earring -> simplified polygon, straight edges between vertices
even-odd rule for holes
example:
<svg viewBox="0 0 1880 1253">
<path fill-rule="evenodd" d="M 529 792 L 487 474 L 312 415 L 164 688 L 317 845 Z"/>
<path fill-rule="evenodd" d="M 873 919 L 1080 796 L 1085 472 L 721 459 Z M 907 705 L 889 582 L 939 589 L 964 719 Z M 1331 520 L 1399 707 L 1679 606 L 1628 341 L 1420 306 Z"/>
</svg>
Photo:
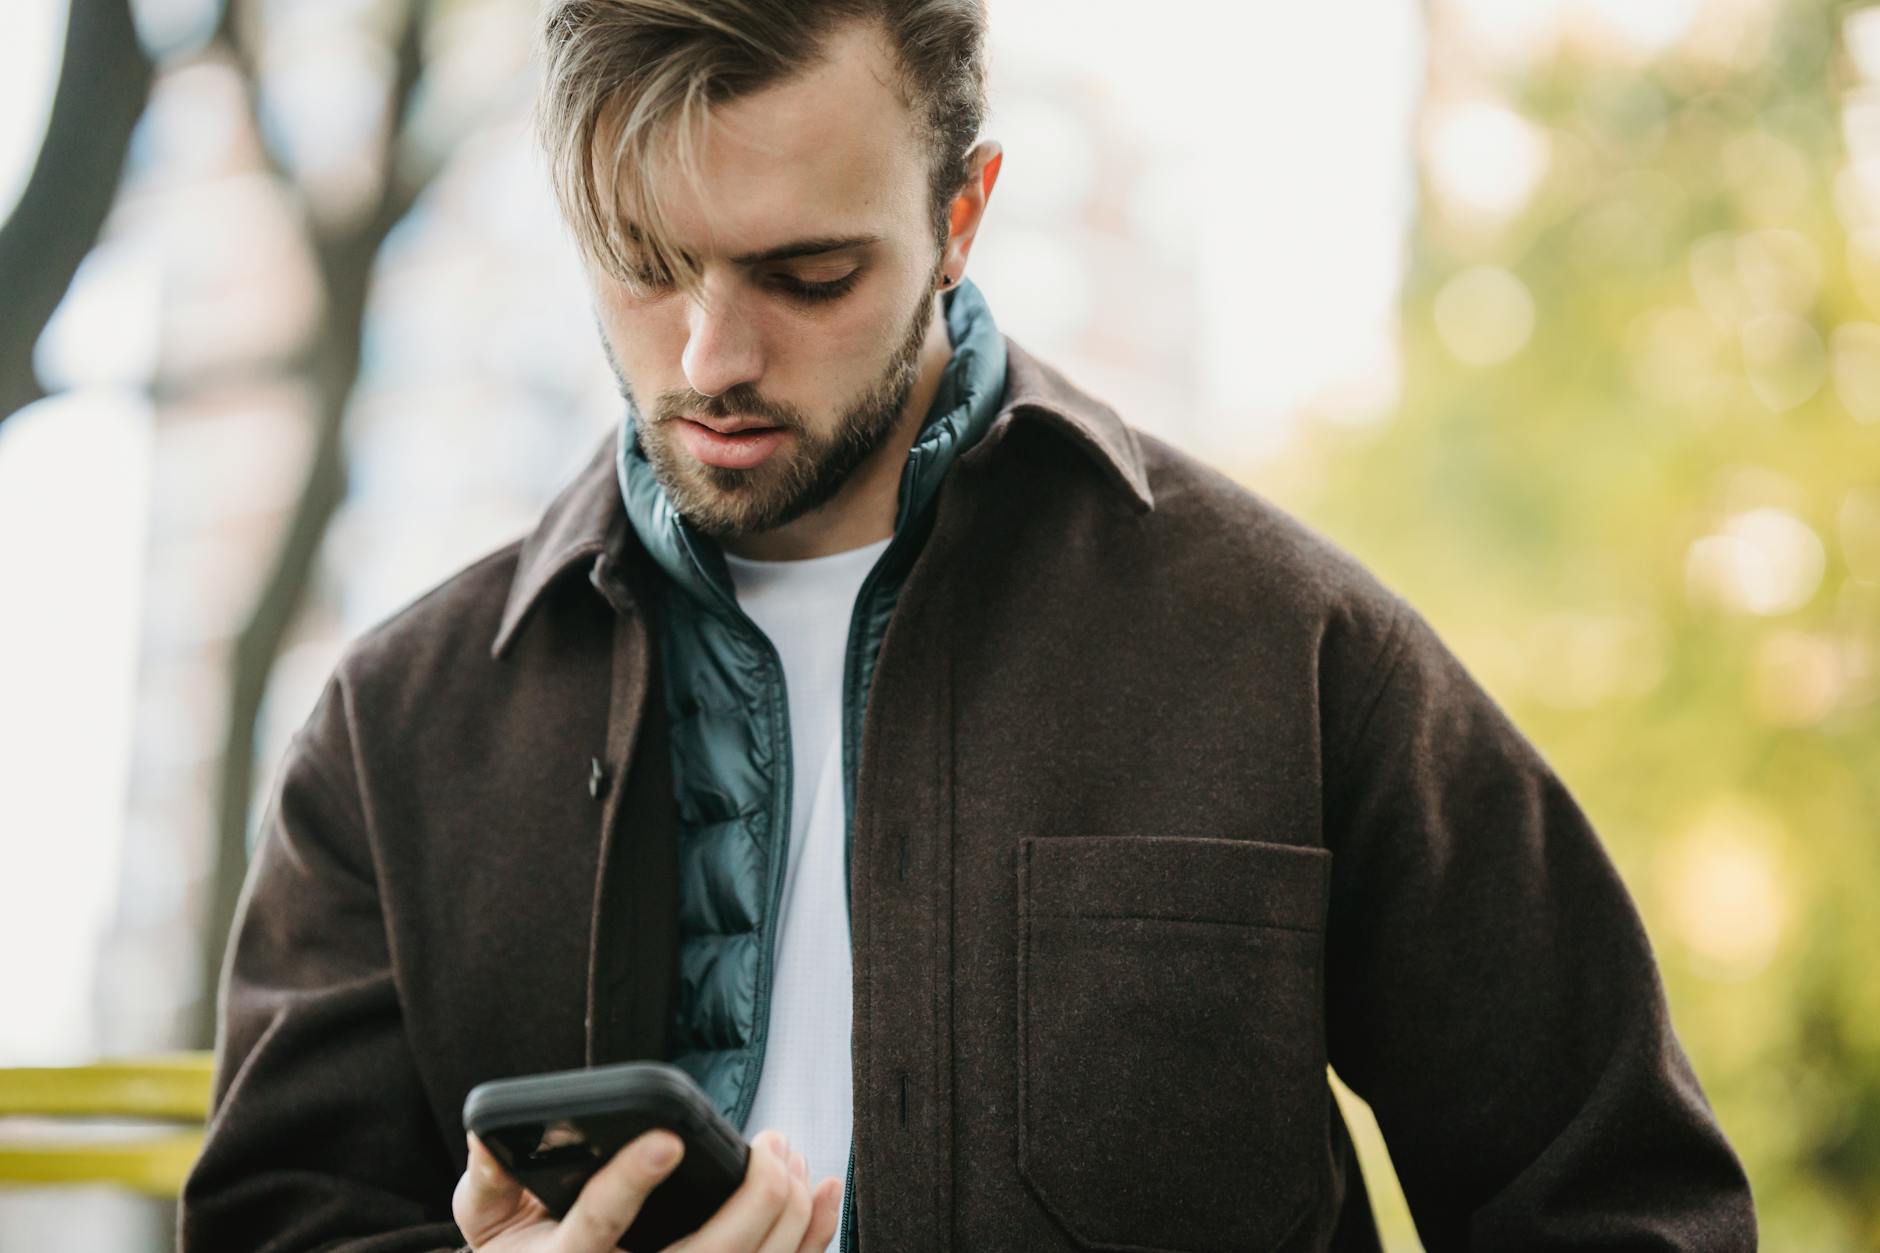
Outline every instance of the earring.
<svg viewBox="0 0 1880 1253">
<path fill-rule="evenodd" d="M 942 291 L 950 290 L 957 285 L 960 280 L 956 277 L 947 275 L 943 275 L 938 284 L 938 289 Z"/>
</svg>

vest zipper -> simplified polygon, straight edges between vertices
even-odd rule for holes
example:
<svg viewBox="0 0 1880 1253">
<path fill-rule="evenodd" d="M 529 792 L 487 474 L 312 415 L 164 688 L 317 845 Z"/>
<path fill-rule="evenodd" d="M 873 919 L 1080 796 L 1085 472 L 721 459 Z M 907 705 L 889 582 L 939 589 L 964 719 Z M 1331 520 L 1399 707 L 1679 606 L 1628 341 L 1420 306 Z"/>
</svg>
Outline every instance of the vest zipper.
<svg viewBox="0 0 1880 1253">
<path fill-rule="evenodd" d="M 851 711 L 862 682 L 863 663 L 858 645 L 858 628 L 872 618 L 872 602 L 880 571 L 892 552 L 894 545 L 892 540 L 865 577 L 852 610 L 849 634 L 845 650 L 842 717 L 843 725 L 842 741 L 844 760 L 844 904 L 852 941 L 852 816 L 856 789 L 862 717 L 852 717 Z M 868 683 L 872 688 L 872 671 Z"/>
<path fill-rule="evenodd" d="M 758 980 L 759 1003 L 755 1011 L 755 1077 L 740 1099 L 734 1123 L 742 1132 L 754 1101 L 767 1050 L 769 1014 L 775 971 L 774 966 L 779 913 L 789 852 L 794 783 L 793 747 L 788 715 L 786 681 L 778 652 L 768 639 L 747 617 L 746 621 L 767 646 L 776 677 L 772 702 L 773 724 L 777 722 L 779 705 L 782 710 L 778 743 L 781 762 L 781 800 L 772 827 L 771 879 L 764 929 L 763 957 Z"/>
<path fill-rule="evenodd" d="M 850 1150 L 847 1171 L 841 1203 L 842 1218 L 837 1240 L 837 1253 L 853 1253 L 858 1248 L 854 1235 L 854 1209 L 852 1196 L 854 1176 L 854 1149 L 852 1141 Z"/>
</svg>

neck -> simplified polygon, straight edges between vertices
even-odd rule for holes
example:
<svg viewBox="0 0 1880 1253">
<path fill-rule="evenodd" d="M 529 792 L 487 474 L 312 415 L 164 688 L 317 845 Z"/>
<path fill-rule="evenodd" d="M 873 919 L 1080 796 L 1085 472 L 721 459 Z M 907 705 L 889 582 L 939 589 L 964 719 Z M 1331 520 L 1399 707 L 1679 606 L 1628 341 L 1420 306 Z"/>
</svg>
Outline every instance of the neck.
<svg viewBox="0 0 1880 1253">
<path fill-rule="evenodd" d="M 902 471 L 913 443 L 932 404 L 953 350 L 940 303 L 937 299 L 920 352 L 917 379 L 888 439 L 860 464 L 828 502 L 782 526 L 766 531 L 723 541 L 723 549 L 746 559 L 771 561 L 803 560 L 847 551 L 892 537 Z"/>
</svg>

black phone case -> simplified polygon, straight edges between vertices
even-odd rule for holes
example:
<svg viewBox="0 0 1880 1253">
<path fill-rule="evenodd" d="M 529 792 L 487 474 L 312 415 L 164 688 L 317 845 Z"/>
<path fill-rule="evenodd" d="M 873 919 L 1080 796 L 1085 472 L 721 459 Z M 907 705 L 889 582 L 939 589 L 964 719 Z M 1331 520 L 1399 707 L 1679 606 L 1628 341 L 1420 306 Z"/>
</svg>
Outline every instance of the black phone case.
<svg viewBox="0 0 1880 1253">
<path fill-rule="evenodd" d="M 649 1128 L 663 1128 L 678 1134 L 686 1144 L 679 1166 L 653 1190 L 618 1246 L 636 1253 L 653 1253 L 692 1233 L 720 1208 L 744 1179 L 749 1147 L 684 1071 L 664 1062 L 643 1061 L 494 1080 L 477 1085 L 465 1098 L 464 1127 L 476 1133 L 505 1168 L 560 1220 L 572 1206 L 585 1183 L 618 1149 Z"/>
</svg>

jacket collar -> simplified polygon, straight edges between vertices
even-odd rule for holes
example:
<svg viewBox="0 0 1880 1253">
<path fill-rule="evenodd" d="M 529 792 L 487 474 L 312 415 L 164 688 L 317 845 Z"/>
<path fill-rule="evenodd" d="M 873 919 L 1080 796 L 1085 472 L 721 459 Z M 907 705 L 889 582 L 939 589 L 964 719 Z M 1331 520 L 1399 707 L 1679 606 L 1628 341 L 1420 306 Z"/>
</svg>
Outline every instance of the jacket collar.
<svg viewBox="0 0 1880 1253">
<path fill-rule="evenodd" d="M 545 591 L 578 563 L 594 559 L 590 579 L 598 582 L 604 562 L 622 560 L 630 532 L 616 470 L 618 431 L 610 431 L 576 477 L 551 501 L 534 530 L 525 538 L 490 654 L 498 660 Z M 1018 421 L 1039 421 L 1064 436 L 1093 462 L 1105 481 L 1124 493 L 1138 512 L 1149 512 L 1154 503 L 1137 436 L 1110 407 L 1070 383 L 1063 375 L 1006 337 L 1005 386 L 998 411 L 987 432 L 967 456 L 986 456 Z"/>
<path fill-rule="evenodd" d="M 1108 482 L 1126 494 L 1138 514 L 1151 511 L 1154 501 L 1137 435 L 1108 405 L 1078 388 L 1051 366 L 1035 357 L 1007 338 L 1007 384 L 999 414 L 982 444 L 988 451 L 1007 435 L 1016 420 L 1034 418 L 1069 438 L 1070 442 L 1087 455 Z"/>
</svg>

